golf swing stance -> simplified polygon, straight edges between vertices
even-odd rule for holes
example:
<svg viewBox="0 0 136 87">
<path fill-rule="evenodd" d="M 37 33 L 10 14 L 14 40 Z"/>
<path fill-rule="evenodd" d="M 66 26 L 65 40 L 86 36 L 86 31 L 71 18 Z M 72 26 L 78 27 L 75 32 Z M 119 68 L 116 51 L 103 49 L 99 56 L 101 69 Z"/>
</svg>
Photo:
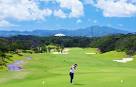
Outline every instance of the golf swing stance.
<svg viewBox="0 0 136 87">
<path fill-rule="evenodd" d="M 75 64 L 71 66 L 69 76 L 70 74 L 70 83 L 72 83 L 74 78 L 74 72 L 76 69 L 78 65 L 76 64 Z"/>
</svg>

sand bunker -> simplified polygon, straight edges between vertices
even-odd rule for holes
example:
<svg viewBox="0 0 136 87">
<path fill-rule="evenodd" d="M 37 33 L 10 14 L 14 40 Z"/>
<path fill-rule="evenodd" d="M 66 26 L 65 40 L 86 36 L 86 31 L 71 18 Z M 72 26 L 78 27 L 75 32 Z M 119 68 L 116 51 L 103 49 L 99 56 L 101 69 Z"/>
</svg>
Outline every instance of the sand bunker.
<svg viewBox="0 0 136 87">
<path fill-rule="evenodd" d="M 135 60 L 132 58 L 122 58 L 124 59 L 117 60 L 113 60 L 113 61 L 121 63 L 125 63 Z"/>
<path fill-rule="evenodd" d="M 60 53 L 62 52 L 54 52 L 51 54 L 68 54 L 67 52 L 63 53 L 65 52 Z"/>
<path fill-rule="evenodd" d="M 70 54 L 68 53 L 70 49 L 66 48 L 65 48 L 62 53 L 60 52 L 52 52 L 52 54 Z"/>
<path fill-rule="evenodd" d="M 87 54 L 97 54 L 95 53 L 84 53 Z"/>
<path fill-rule="evenodd" d="M 66 48 L 62 51 L 65 52 L 67 52 L 71 49 L 67 48 Z"/>
</svg>

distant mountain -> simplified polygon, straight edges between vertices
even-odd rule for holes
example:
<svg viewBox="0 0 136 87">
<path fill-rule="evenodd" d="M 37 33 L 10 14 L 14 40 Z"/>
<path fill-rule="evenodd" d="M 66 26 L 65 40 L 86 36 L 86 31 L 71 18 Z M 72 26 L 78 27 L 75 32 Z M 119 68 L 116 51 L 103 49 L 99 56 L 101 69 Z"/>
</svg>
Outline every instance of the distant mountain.
<svg viewBox="0 0 136 87">
<path fill-rule="evenodd" d="M 95 37 L 108 35 L 115 34 L 126 34 L 131 32 L 127 31 L 126 31 L 113 28 L 109 27 L 101 26 L 91 26 L 93 27 L 83 28 L 85 29 L 70 30 L 65 29 L 53 30 L 42 30 L 26 31 L 0 31 L 0 36 L 2 37 L 6 37 L 18 35 L 28 35 L 43 36 L 52 36 L 56 34 L 60 34 L 59 33 L 63 34 L 67 36 L 80 36 Z"/>
</svg>

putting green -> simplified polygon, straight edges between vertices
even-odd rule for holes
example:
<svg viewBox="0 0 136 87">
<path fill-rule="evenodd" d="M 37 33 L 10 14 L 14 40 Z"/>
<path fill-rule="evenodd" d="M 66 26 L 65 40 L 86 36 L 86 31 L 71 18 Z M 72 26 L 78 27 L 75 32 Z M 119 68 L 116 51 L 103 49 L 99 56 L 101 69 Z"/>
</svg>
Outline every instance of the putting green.
<svg viewBox="0 0 136 87">
<path fill-rule="evenodd" d="M 116 52 L 114 51 L 102 54 L 90 54 L 88 55 L 84 53 L 95 53 L 97 49 L 88 48 L 84 49 L 80 48 L 70 48 L 69 52 L 68 53 L 70 54 L 62 54 L 64 55 L 56 54 L 44 54 L 46 53 L 38 54 L 26 54 L 25 53 L 23 57 L 20 57 L 14 54 L 14 58 L 18 59 L 22 59 L 28 56 L 32 56 L 32 60 L 27 60 L 24 66 L 22 71 L 17 72 L 3 71 L 0 72 L 0 87 L 136 87 L 136 82 L 135 84 L 136 78 L 136 60 L 134 55 L 134 61 L 133 61 L 126 63 L 121 63 L 113 62 L 113 59 L 120 59 L 124 57 L 126 57 L 125 53 L 120 52 Z M 69 69 L 72 63 L 73 64 L 76 63 L 79 65 L 77 71 L 76 69 L 74 83 L 72 84 L 69 83 Z"/>
</svg>

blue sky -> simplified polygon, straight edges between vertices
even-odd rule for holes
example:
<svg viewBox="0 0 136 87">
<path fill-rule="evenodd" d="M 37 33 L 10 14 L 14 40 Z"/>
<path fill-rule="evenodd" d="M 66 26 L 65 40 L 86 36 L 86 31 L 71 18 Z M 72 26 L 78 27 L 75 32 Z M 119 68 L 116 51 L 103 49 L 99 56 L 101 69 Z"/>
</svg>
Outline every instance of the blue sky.
<svg viewBox="0 0 136 87">
<path fill-rule="evenodd" d="M 136 31 L 136 0 L 0 0 L 0 30 L 17 30 L 22 31 L 26 30 L 31 31 L 31 30 L 48 29 L 75 29 L 89 27 L 94 25 L 105 26 L 114 27 L 120 29 L 131 31 Z"/>
</svg>

